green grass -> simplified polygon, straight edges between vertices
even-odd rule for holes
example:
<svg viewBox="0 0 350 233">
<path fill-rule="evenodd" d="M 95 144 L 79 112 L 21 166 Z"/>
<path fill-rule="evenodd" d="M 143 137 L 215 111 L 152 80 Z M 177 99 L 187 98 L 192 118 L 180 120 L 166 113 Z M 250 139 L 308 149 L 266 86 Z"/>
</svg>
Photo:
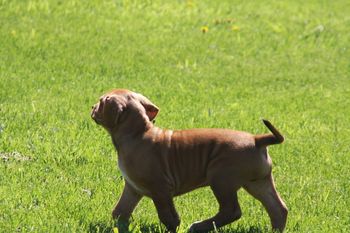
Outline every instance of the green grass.
<svg viewBox="0 0 350 233">
<path fill-rule="evenodd" d="M 90 108 L 105 91 L 118 87 L 128 88 L 148 96 L 161 110 L 156 124 L 161 127 L 174 129 L 208 127 L 230 128 L 256 133 L 267 132 L 260 120 L 263 116 L 272 121 L 286 137 L 285 144 L 269 147 L 274 164 L 273 171 L 278 189 L 290 210 L 286 232 L 350 232 L 350 171 L 349 167 L 350 137 L 350 16 L 350 4 L 348 0 L 296 1 L 100 1 L 48 1 L 0 0 L 0 226 L 0 232 L 111 232 L 114 225 L 110 217 L 111 211 L 122 190 L 123 181 L 117 168 L 115 152 L 108 134 L 90 119 Z M 211 191 L 206 188 L 175 198 L 176 205 L 182 219 L 180 231 L 185 232 L 192 222 L 215 214 L 217 205 Z M 224 228 L 222 232 L 265 232 L 270 230 L 269 218 L 261 205 L 244 191 L 238 191 L 243 214 L 240 220 Z M 144 198 L 133 215 L 132 229 L 136 232 L 160 232 L 160 227 L 155 208 L 150 200 Z M 209 27 L 205 34 L 200 30 L 203 26 Z"/>
</svg>

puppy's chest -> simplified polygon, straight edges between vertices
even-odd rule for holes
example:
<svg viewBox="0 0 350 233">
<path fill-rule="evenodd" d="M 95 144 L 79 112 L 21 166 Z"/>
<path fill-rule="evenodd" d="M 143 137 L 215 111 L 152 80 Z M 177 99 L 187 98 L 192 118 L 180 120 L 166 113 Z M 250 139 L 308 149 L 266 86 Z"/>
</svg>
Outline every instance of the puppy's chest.
<svg viewBox="0 0 350 233">
<path fill-rule="evenodd" d="M 118 165 L 124 179 L 138 192 L 143 195 L 149 195 L 150 192 L 144 187 L 143 186 L 139 184 L 140 182 L 136 179 L 132 177 L 135 177 L 132 170 L 136 168 L 129 168 L 125 162 L 123 160 L 119 159 L 118 160 Z"/>
</svg>

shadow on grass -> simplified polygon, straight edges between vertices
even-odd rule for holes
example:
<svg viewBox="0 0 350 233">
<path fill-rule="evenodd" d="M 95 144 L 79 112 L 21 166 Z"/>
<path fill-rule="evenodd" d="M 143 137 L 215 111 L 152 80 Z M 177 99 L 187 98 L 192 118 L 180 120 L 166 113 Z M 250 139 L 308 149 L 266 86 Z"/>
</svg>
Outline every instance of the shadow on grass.
<svg viewBox="0 0 350 233">
<path fill-rule="evenodd" d="M 135 226 L 132 224 L 128 226 L 123 224 L 123 225 L 112 226 L 112 224 L 105 223 L 101 222 L 96 222 L 98 223 L 90 223 L 88 232 L 93 233 L 111 233 L 115 232 L 122 233 L 130 233 L 135 232 L 140 233 L 138 232 L 147 233 L 161 233 L 165 232 L 165 230 L 161 228 L 162 227 L 158 224 L 147 224 L 143 223 L 139 225 Z M 112 230 L 117 227 L 117 230 Z"/>
<path fill-rule="evenodd" d="M 110 225 L 102 222 L 98 222 L 96 223 L 90 223 L 88 232 L 93 233 L 108 233 L 113 232 L 113 227 Z"/>
<path fill-rule="evenodd" d="M 238 227 L 240 228 L 234 230 L 232 229 L 224 229 L 220 230 L 219 228 L 218 232 L 223 233 L 261 233 L 266 232 L 266 230 L 262 230 L 262 229 L 256 226 L 252 226 L 248 228 L 242 228 Z"/>
<path fill-rule="evenodd" d="M 89 231 L 87 232 L 94 233 L 112 233 L 116 232 L 121 233 L 133 233 L 133 232 L 137 233 L 141 232 L 142 233 L 161 233 L 166 232 L 165 229 L 158 224 L 152 224 L 142 223 L 139 225 L 135 226 L 132 224 L 129 226 L 125 225 L 112 227 L 111 225 L 105 223 L 99 222 L 95 223 L 91 223 L 89 226 Z M 261 233 L 266 232 L 266 229 L 262 229 L 256 226 L 252 226 L 247 228 L 239 227 L 237 228 L 239 229 L 218 229 L 217 232 L 222 233 Z M 118 228 L 118 230 L 114 232 L 113 228 Z M 210 231 L 212 232 L 214 233 L 214 231 Z"/>
</svg>

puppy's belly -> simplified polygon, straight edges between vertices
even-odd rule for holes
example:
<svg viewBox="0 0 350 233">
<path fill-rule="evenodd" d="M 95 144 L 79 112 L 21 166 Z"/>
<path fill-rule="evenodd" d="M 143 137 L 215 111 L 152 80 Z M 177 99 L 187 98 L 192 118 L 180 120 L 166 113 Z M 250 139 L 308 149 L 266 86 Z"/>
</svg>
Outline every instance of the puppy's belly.
<svg viewBox="0 0 350 233">
<path fill-rule="evenodd" d="M 208 186 L 208 185 L 207 181 L 203 179 L 203 181 L 201 181 L 194 183 L 188 184 L 184 184 L 174 192 L 174 196 L 179 196 L 183 194 L 187 193 L 199 188 L 203 187 Z"/>
</svg>

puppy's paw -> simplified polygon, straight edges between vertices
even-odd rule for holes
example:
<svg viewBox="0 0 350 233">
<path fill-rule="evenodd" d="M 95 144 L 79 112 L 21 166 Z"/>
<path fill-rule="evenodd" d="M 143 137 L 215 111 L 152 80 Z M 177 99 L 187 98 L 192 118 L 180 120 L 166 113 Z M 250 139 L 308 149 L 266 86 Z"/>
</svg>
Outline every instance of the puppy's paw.
<svg viewBox="0 0 350 233">
<path fill-rule="evenodd" d="M 129 229 L 130 222 L 127 220 L 122 218 L 119 218 L 115 219 L 115 225 L 120 233 L 128 233 L 130 232 Z"/>
<path fill-rule="evenodd" d="M 193 223 L 192 223 L 190 227 L 188 232 L 191 233 L 199 233 L 206 232 L 210 231 L 210 226 L 208 230 L 208 228 L 207 224 L 206 224 L 201 221 L 197 221 Z"/>
</svg>

